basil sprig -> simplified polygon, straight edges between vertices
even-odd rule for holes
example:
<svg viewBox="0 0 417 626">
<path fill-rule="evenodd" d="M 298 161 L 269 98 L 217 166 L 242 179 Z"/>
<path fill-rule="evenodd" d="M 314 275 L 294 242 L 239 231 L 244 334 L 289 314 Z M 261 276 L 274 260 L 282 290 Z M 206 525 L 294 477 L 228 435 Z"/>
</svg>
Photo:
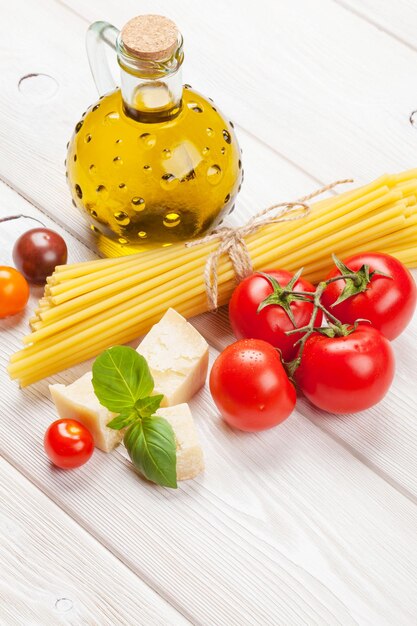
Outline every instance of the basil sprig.
<svg viewBox="0 0 417 626">
<path fill-rule="evenodd" d="M 106 425 L 115 430 L 126 429 L 124 443 L 134 465 L 147 479 L 160 485 L 173 488 L 177 488 L 176 471 L 176 445 L 174 432 L 167 420 L 154 414 L 161 404 L 164 395 L 150 395 L 154 388 L 154 382 L 145 358 L 128 346 L 115 346 L 105 351 L 95 359 L 92 370 L 93 375 L 92 382 L 95 394 L 101 404 L 109 410 L 119 414 Z"/>
</svg>

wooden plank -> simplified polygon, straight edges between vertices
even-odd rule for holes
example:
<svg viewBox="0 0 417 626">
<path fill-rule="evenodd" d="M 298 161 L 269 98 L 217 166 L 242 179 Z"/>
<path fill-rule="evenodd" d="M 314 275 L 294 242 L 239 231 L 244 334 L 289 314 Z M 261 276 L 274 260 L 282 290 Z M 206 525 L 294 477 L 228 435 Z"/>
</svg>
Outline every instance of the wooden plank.
<svg viewBox="0 0 417 626">
<path fill-rule="evenodd" d="M 1 451 L 64 508 L 162 595 L 176 603 L 193 622 L 238 624 L 361 623 L 414 624 L 417 612 L 414 590 L 416 577 L 414 543 L 416 520 L 414 506 L 324 433 L 297 413 L 279 429 L 253 437 L 229 432 L 220 422 L 206 391 L 193 404 L 209 465 L 205 476 L 173 493 L 146 485 L 132 473 L 121 452 L 108 456 L 97 452 L 90 464 L 76 473 L 52 474 L 42 456 L 40 443 L 43 430 L 54 417 L 45 382 L 21 392 L 4 377 L 3 367 L 8 354 L 16 348 L 23 327 L 10 320 L 3 323 L 1 388 L 5 402 L 0 411 L 6 433 L 11 411 L 20 414 L 18 437 L 6 439 Z M 36 5 L 36 24 L 43 24 L 34 36 L 31 8 L 18 1 L 7 11 L 11 21 L 19 20 L 21 47 L 5 37 L 8 52 L 14 59 L 4 70 L 6 87 L 0 95 L 0 105 L 8 114 L 0 130 L 7 157 L 0 158 L 0 173 L 80 237 L 86 232 L 65 198 L 58 149 L 62 145 L 62 156 L 74 105 L 81 111 L 93 98 L 85 98 L 88 73 L 80 40 L 85 27 L 80 19 L 43 0 Z M 216 41 L 218 58 L 205 46 L 194 74 L 197 87 L 203 66 L 213 85 L 212 95 L 239 113 L 242 120 L 268 141 L 275 147 L 297 145 L 290 156 L 302 149 L 314 164 L 313 172 L 328 172 L 317 157 L 321 149 L 324 114 L 307 117 L 300 129 L 293 125 L 316 77 L 309 77 L 296 100 L 297 107 L 287 115 L 286 100 L 275 88 L 271 98 L 263 98 L 253 107 L 253 85 L 265 86 L 265 71 L 244 80 L 241 68 L 249 65 L 244 53 L 232 70 L 222 70 L 224 90 L 214 90 L 219 81 L 217 69 L 227 57 L 222 46 L 225 29 L 216 16 L 209 22 L 211 41 Z M 66 82 L 65 99 L 58 94 L 36 104 L 16 95 L 17 77 L 33 70 L 34 65 Z M 253 172 L 253 197 L 263 203 L 264 187 L 284 193 L 287 170 L 295 170 L 263 150 Z M 294 85 L 295 70 L 309 54 L 307 67 L 310 71 L 316 55 L 311 54 L 317 22 L 307 24 L 302 16 L 302 29 L 297 31 L 300 53 L 289 63 L 283 87 L 288 87 L 290 70 Z M 237 4 L 200 6 L 197 17 L 193 3 L 181 3 L 181 11 L 188 13 L 190 28 L 221 7 L 226 24 L 239 14 Z M 334 134 L 345 168 L 352 156 L 351 125 L 359 118 L 357 106 L 343 132 Z M 380 167 L 388 140 L 380 142 L 374 128 L 362 151 L 375 141 L 370 159 L 378 152 L 374 168 Z M 247 31 L 239 23 L 230 31 L 230 50 Z M 54 379 L 68 381 L 87 369 L 86 364 Z M 251 87 L 247 98 L 236 92 L 236 78 Z M 283 30 L 292 23 L 289 3 L 284 8 Z M 312 95 L 313 111 L 320 101 L 329 102 L 326 93 Z M 337 94 L 355 75 L 349 72 L 337 84 Z M 329 23 L 338 26 L 341 13 L 330 12 Z M 384 159 L 387 169 L 397 163 L 397 153 Z M 254 20 L 250 9 L 246 17 L 260 33 L 260 20 Z M 193 45 L 204 46 L 200 31 L 195 31 Z M 359 166 L 364 159 L 361 151 L 353 169 L 363 175 Z M 326 134 L 336 132 L 333 112 Z M 47 120 L 46 135 L 39 141 L 39 129 Z M 93 7 L 108 11 L 110 5 L 102 3 Z M 134 5 L 123 4 L 119 11 L 130 10 Z M 285 39 L 280 49 L 287 61 Z M 262 110 L 269 101 L 273 113 Z M 259 52 L 264 55 L 267 37 Z M 246 210 L 254 210 L 252 200 Z M 323 50 L 316 59 L 323 61 Z"/>
<path fill-rule="evenodd" d="M 417 24 L 417 8 L 414 0 L 403 0 L 393 3 L 388 0 L 334 0 L 342 7 L 353 12 L 360 17 L 413 50 L 417 52 L 416 38 L 415 36 Z"/>
<path fill-rule="evenodd" d="M 4 460 L 0 458 L 0 476 L 2 549 L 0 553 L 0 563 L 2 574 L 0 581 L 0 610 L 2 623 L 9 626 L 27 624 L 93 624 L 108 625 L 115 624 L 129 626 L 135 623 L 154 625 L 189 624 L 186 620 L 115 557 L 104 548 L 45 495 Z"/>
<path fill-rule="evenodd" d="M 21 434 L 1 443 L 1 452 L 60 506 L 127 565 L 161 595 L 173 603 L 194 623 L 243 625 L 255 623 L 284 625 L 295 624 L 414 623 L 417 615 L 417 601 L 413 592 L 417 581 L 415 541 L 416 515 L 414 506 L 296 412 L 286 424 L 272 432 L 251 436 L 230 432 L 218 421 L 207 392 L 192 404 L 207 457 L 207 474 L 173 492 L 147 485 L 137 477 L 118 452 L 109 456 L 97 451 L 91 462 L 77 472 L 52 473 L 41 452 L 41 433 L 55 414 L 38 387 L 19 393 L 14 389 L 1 384 L 7 408 L 0 408 L 3 425 L 11 412 L 19 412 Z"/>
<path fill-rule="evenodd" d="M 417 452 L 417 428 L 414 418 L 414 405 L 409 384 L 409 373 L 417 368 L 415 356 L 407 347 L 416 343 L 417 318 L 405 333 L 393 343 L 397 358 L 397 371 L 396 380 L 389 395 L 383 403 L 366 412 L 353 416 L 334 418 L 312 408 L 307 402 L 300 400 L 298 406 L 300 413 L 312 420 L 321 428 L 342 442 L 357 456 L 395 484 L 400 489 L 413 498 L 417 498 L 417 480 L 414 469 Z M 224 309 L 216 314 L 208 314 L 196 319 L 194 323 L 217 349 L 222 349 L 233 340 Z M 24 213 L 44 219 L 45 224 L 55 228 L 65 237 L 65 232 L 58 227 L 3 184 L 1 195 L 3 199 L 0 209 L 0 214 L 17 213 Z M 3 224 L 4 250 L 3 262 L 12 264 L 10 241 L 32 226 L 31 221 L 20 220 Z M 71 238 L 69 249 L 71 262 L 94 258 L 94 254 L 86 247 Z M 74 369 L 60 374 L 54 380 L 68 382 L 85 370 L 83 364 Z M 31 310 L 35 307 L 42 291 L 38 288 L 32 288 Z M 270 201 L 274 190 L 269 189 Z M 248 211 L 252 204 L 248 201 Z M 46 383 L 42 389 L 47 389 Z"/>
<path fill-rule="evenodd" d="M 158 11 L 176 20 L 185 37 L 186 55 L 185 73 L 187 82 L 218 100 L 238 124 L 260 138 L 316 178 L 327 181 L 350 176 L 361 182 L 377 176 L 385 171 L 405 169 L 415 165 L 415 132 L 408 122 L 409 113 L 416 108 L 415 89 L 406 76 L 413 76 L 416 62 L 416 53 L 331 0 L 323 0 L 318 8 L 316 3 L 303 0 L 267 3 L 267 19 L 257 3 L 246 3 L 244 12 L 238 0 L 225 3 L 218 0 L 203 4 L 187 0 L 174 4 L 166 0 L 158 2 Z M 134 14 L 155 11 L 153 0 L 143 0 L 140 7 L 132 0 L 117 5 L 110 0 L 85 3 L 80 0 L 64 0 L 66 4 L 89 20 L 106 19 L 120 26 Z M 394 11 L 392 3 L 370 0 L 378 13 L 381 3 L 386 13 Z M 415 21 L 413 17 L 408 25 L 412 34 Z M 401 14 L 402 3 L 394 9 Z"/>
<path fill-rule="evenodd" d="M 417 356 L 412 347 L 417 345 L 417 311 L 407 330 L 392 343 L 396 359 L 396 373 L 394 382 L 389 392 L 382 402 L 366 411 L 351 415 L 337 416 L 318 410 L 304 398 L 300 397 L 297 404 L 297 411 L 331 436 L 359 459 L 373 469 L 413 501 L 417 503 L 417 479 L 415 469 L 415 461 L 417 454 L 417 430 L 414 388 L 410 387 L 410 375 L 417 370 Z M 234 340 L 228 320 L 226 307 L 215 314 L 206 314 L 194 319 L 194 325 L 209 338 L 212 344 L 220 351 Z M 417 280 L 417 270 L 412 272 Z"/>
<path fill-rule="evenodd" d="M 417 615 L 417 600 L 413 592 L 417 579 L 417 549 L 413 540 L 417 523 L 415 506 L 296 411 L 286 423 L 272 431 L 251 435 L 231 431 L 220 421 L 207 389 L 193 400 L 192 407 L 205 452 L 207 469 L 197 480 L 182 484 L 176 492 L 148 485 L 133 472 L 123 449 L 109 455 L 96 451 L 90 463 L 74 472 L 52 471 L 42 451 L 42 437 L 47 425 L 57 417 L 44 381 L 22 391 L 7 379 L 5 368 L 8 354 L 17 349 L 30 309 L 21 316 L 1 321 L 0 364 L 0 427 L 5 435 L 0 444 L 0 453 L 59 506 L 192 623 L 242 625 L 334 624 L 377 623 L 381 625 L 396 623 L 413 624 Z M 0 231 L 0 263 L 9 262 L 10 245 L 17 222 L 8 222 Z M 29 212 L 26 202 L 9 190 L 1 202 L 14 211 Z M 87 362 L 51 380 L 69 382 L 91 367 Z M 66 235 L 71 250 L 81 246 Z M 19 416 L 18 423 L 10 420 L 12 415 Z"/>
<path fill-rule="evenodd" d="M 320 13 L 311 3 L 298 1 L 296 13 L 291 3 L 276 3 L 270 8 L 272 25 L 274 15 L 279 15 L 279 38 L 268 31 L 261 34 L 266 25 L 253 14 L 258 8 L 248 8 L 249 14 L 235 10 L 233 1 L 221 9 L 213 2 L 202 10 L 196 3 L 186 2 L 175 5 L 161 2 L 157 11 L 165 12 L 177 20 L 184 32 L 187 51 L 185 71 L 194 85 L 204 90 L 199 65 L 204 58 L 204 78 L 216 98 L 227 103 L 237 120 L 276 147 L 286 146 L 284 152 L 304 164 L 301 153 L 296 156 L 291 152 L 293 145 L 303 145 L 311 159 L 305 167 L 315 174 L 324 161 L 324 169 L 317 174 L 324 180 L 329 179 L 323 172 L 332 171 L 325 151 L 313 142 L 312 133 L 322 135 L 321 140 L 338 142 L 337 155 L 331 155 L 335 165 L 339 157 L 358 181 L 385 170 L 411 166 L 415 159 L 415 134 L 406 119 L 409 114 L 406 102 L 415 102 L 413 92 L 402 81 L 406 68 L 416 63 L 415 55 L 340 7 L 321 5 Z M 306 403 L 300 402 L 300 409 L 304 415 L 342 441 L 360 458 L 365 460 L 412 496 L 417 498 L 417 482 L 415 478 L 414 459 L 417 452 L 417 432 L 413 418 L 414 404 L 408 382 L 408 362 L 405 358 L 405 347 L 415 339 L 415 324 L 394 343 L 398 359 L 397 380 L 386 402 L 364 414 L 343 419 L 322 416 Z M 321 67 L 309 77 L 308 104 L 318 115 L 313 128 L 309 114 L 302 121 L 305 132 L 288 118 L 293 112 L 274 86 L 268 95 L 270 106 L 263 115 L 254 116 L 249 110 L 266 101 L 253 98 L 236 98 L 230 87 L 236 88 L 239 80 L 246 86 L 241 67 L 254 74 L 253 63 L 243 55 L 251 53 L 238 46 L 250 27 L 258 44 L 257 55 L 261 58 L 264 47 L 271 46 L 278 56 L 281 52 L 288 63 L 277 71 L 277 81 L 285 81 L 285 93 L 291 94 L 298 75 L 302 76 L 314 64 Z M 120 25 L 138 10 L 131 0 L 116 8 L 110 1 L 84 4 L 77 0 L 65 0 L 65 4 L 72 7 L 91 21 L 102 17 Z M 209 314 L 197 322 L 217 348 L 225 346 L 232 338 L 226 331 L 224 315 L 217 318 Z M 262 166 L 250 155 L 251 160 L 245 171 L 257 175 L 259 194 L 263 194 L 264 180 L 268 188 L 268 201 L 274 201 L 270 183 L 275 180 L 272 159 L 262 160 Z M 302 44 L 300 49 L 282 49 L 286 38 L 296 31 Z M 394 142 L 394 136 L 400 138 L 401 161 L 397 161 L 391 150 L 384 146 L 385 141 Z M 261 71 L 255 82 L 263 94 L 271 81 Z M 272 109 L 277 113 L 265 135 L 265 123 Z M 217 63 L 211 63 L 206 59 L 208 40 L 213 58 L 219 58 Z M 226 72 L 235 73 L 236 79 L 229 83 L 225 78 Z M 139 11 L 151 10 L 150 2 L 144 2 Z M 347 169 L 334 170 L 334 176 L 346 175 Z M 359 126 L 367 123 L 366 133 L 357 134 Z M 341 64 L 342 53 L 349 59 L 349 65 Z M 226 30 L 231 23 L 236 25 L 227 37 Z M 240 54 L 228 55 L 226 49 L 235 49 Z M 288 27 L 297 18 L 297 31 Z M 352 131 L 356 139 L 356 147 L 351 147 Z M 211 28 L 219 34 L 213 43 Z M 372 66 L 376 72 L 375 78 L 369 78 Z M 386 88 L 387 75 L 391 85 L 388 94 Z M 219 59 L 228 58 L 227 68 Z M 327 36 L 318 40 L 324 28 Z M 278 137 L 277 124 L 284 134 Z M 368 148 L 368 140 L 373 143 L 372 152 Z M 313 48 L 308 59 L 308 44 Z M 387 10 L 388 3 L 382 3 L 381 8 Z M 285 118 L 286 129 L 280 128 Z M 201 32 L 208 32 L 205 41 Z M 375 118 L 370 124 L 368 114 Z M 380 153 L 375 159 L 374 148 Z M 289 71 L 293 64 L 297 71 Z M 345 50 L 351 44 L 349 55 Z M 379 432 L 378 438 L 371 435 Z"/>
<path fill-rule="evenodd" d="M 89 248 L 94 249 L 92 234 L 80 212 L 72 206 L 70 194 L 66 184 L 64 162 L 66 151 L 65 147 L 82 112 L 98 98 L 87 62 L 84 43 L 86 22 L 52 0 L 40 0 L 33 15 L 30 6 L 22 0 L 18 0 L 8 7 L 8 20 L 0 22 L 0 47 L 4 61 L 2 69 L 5 88 L 0 95 L 0 105 L 4 118 L 0 131 L 0 140 L 4 148 L 0 154 L 0 176 L 71 233 L 86 243 Z M 246 164 L 245 180 L 240 197 L 238 208 L 233 215 L 233 221 L 247 219 L 256 209 L 260 210 L 267 204 L 287 198 L 293 199 L 310 191 L 318 186 L 318 182 L 289 163 L 246 133 L 240 132 L 240 138 Z M 51 95 L 50 80 L 40 80 L 40 85 L 25 88 L 25 93 L 19 92 L 18 85 L 21 78 L 35 72 L 40 72 L 50 76 L 52 81 L 56 81 L 57 91 Z M 13 30 L 8 27 L 9 22 L 19 22 L 20 45 L 16 47 L 13 42 Z M 265 172 L 265 178 L 260 184 L 259 169 Z M 34 18 L 39 25 L 39 32 L 33 29 Z M 67 26 L 62 29 L 63 20 Z"/>
</svg>

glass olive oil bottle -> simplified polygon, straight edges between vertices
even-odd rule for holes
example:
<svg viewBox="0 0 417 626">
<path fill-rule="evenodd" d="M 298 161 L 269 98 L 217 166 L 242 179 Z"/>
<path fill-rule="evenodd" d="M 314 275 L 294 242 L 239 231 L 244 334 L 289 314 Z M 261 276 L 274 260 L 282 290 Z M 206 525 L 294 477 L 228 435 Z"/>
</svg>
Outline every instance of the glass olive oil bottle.
<svg viewBox="0 0 417 626">
<path fill-rule="evenodd" d="M 232 210 L 242 179 L 240 152 L 232 123 L 225 120 L 213 102 L 182 83 L 183 40 L 174 23 L 163 16 L 147 15 L 131 19 L 120 32 L 113 26 L 104 22 L 93 23 L 88 32 L 87 47 L 92 73 L 101 96 L 86 112 L 77 124 L 68 148 L 67 175 L 74 202 L 84 213 L 92 232 L 114 244 L 106 249 L 109 255 L 136 252 L 141 245 L 160 246 L 201 236 Z M 115 49 L 121 73 L 121 88 L 115 88 L 106 60 L 104 42 Z"/>
</svg>

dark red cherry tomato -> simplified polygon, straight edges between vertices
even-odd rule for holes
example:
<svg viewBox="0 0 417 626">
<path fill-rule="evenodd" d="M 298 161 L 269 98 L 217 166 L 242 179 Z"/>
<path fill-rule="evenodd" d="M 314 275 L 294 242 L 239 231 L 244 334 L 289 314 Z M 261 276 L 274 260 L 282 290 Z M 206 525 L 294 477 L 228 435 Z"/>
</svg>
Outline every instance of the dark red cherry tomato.
<svg viewBox="0 0 417 626">
<path fill-rule="evenodd" d="M 295 407 L 296 395 L 294 387 L 287 376 L 278 353 L 272 346 L 264 341 L 255 339 L 243 339 L 228 346 L 217 358 L 212 368 L 210 376 L 210 389 L 215 403 L 225 421 L 231 426 L 244 431 L 258 431 L 273 427 L 285 420 L 291 413 Z"/>
<path fill-rule="evenodd" d="M 258 306 L 275 292 L 272 282 L 276 281 L 280 287 L 285 287 L 293 277 L 291 273 L 281 269 L 273 270 L 266 270 L 263 274 L 255 273 L 243 280 L 234 291 L 229 306 L 229 317 L 234 334 L 238 339 L 245 338 L 255 338 L 264 340 L 280 350 L 284 361 L 290 361 L 296 357 L 298 348 L 293 346 L 302 335 L 301 333 L 286 335 L 286 331 L 292 330 L 296 327 L 302 327 L 308 325 L 313 309 L 313 303 L 291 300 L 291 293 L 287 300 L 295 322 L 295 327 L 287 312 L 278 304 L 271 303 L 258 312 Z M 314 292 L 315 288 L 312 284 L 300 277 L 293 286 L 293 292 L 305 291 Z M 322 320 L 322 314 L 319 310 L 316 320 L 316 325 L 320 327 Z M 272 281 L 267 279 L 265 275 L 271 276 Z"/>
<path fill-rule="evenodd" d="M 295 373 L 295 380 L 307 398 L 316 406 L 328 412 L 340 414 L 362 411 L 378 403 L 385 396 L 393 380 L 395 365 L 393 351 L 389 341 L 377 330 L 368 324 L 361 324 L 347 336 L 329 337 L 315 332 L 306 342 L 300 364 Z"/>
<path fill-rule="evenodd" d="M 52 423 L 48 428 L 45 434 L 44 441 L 44 446 L 46 454 L 53 464 L 64 469 L 76 468 L 86 463 L 90 458 L 94 450 L 94 440 L 89 430 L 82 424 L 76 420 L 68 419 L 61 419 Z"/>
<path fill-rule="evenodd" d="M 371 271 L 378 270 L 391 278 L 382 275 L 374 274 L 368 284 L 364 286 L 365 290 L 350 297 L 338 304 L 334 304 L 343 292 L 346 284 L 346 280 L 339 280 L 330 284 L 323 293 L 322 300 L 325 307 L 343 323 L 352 324 L 358 319 L 367 319 L 387 338 L 391 340 L 398 336 L 406 327 L 410 321 L 416 308 L 417 298 L 417 290 L 412 275 L 402 263 L 388 254 L 376 253 L 361 253 L 348 258 L 343 262 L 351 271 L 358 271 L 363 265 L 368 265 Z M 332 278 L 340 274 L 340 270 L 335 266 L 327 278 Z"/>
<path fill-rule="evenodd" d="M 21 235 L 16 242 L 13 249 L 13 259 L 16 266 L 30 283 L 41 284 L 45 283 L 47 277 L 52 274 L 56 266 L 67 263 L 67 247 L 65 242 L 59 234 L 52 230 L 45 228 L 36 228 L 28 231 Z"/>
</svg>

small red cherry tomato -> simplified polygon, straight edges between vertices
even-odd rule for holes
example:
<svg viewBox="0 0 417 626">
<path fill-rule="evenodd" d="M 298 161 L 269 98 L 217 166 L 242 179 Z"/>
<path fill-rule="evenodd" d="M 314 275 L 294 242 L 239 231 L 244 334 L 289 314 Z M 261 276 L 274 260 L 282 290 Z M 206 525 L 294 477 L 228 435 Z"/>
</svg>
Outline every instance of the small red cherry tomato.
<svg viewBox="0 0 417 626">
<path fill-rule="evenodd" d="M 19 313 L 25 308 L 30 294 L 29 286 L 23 275 L 14 268 L 6 266 L 0 266 L 0 318 L 2 318 Z"/>
<path fill-rule="evenodd" d="M 375 270 L 382 272 L 388 276 L 374 274 L 371 278 L 369 284 L 365 282 L 363 291 L 349 297 L 338 304 L 334 304 L 342 294 L 346 284 L 346 280 L 338 280 L 328 285 L 322 296 L 322 301 L 325 307 L 343 323 L 354 324 L 356 319 L 366 319 L 389 340 L 396 338 L 406 327 L 412 318 L 417 302 L 417 289 L 412 276 L 406 267 L 399 261 L 390 255 L 381 253 L 360 253 L 346 259 L 344 263 L 349 269 L 356 272 L 364 265 L 368 265 L 371 273 Z M 336 266 L 327 277 L 329 279 L 341 274 L 340 270 Z"/>
<path fill-rule="evenodd" d="M 255 273 L 243 280 L 235 289 L 229 304 L 229 317 L 234 334 L 238 339 L 245 338 L 254 338 L 266 341 L 281 351 L 283 360 L 287 362 L 292 360 L 297 356 L 298 348 L 293 345 L 301 338 L 302 332 L 286 336 L 285 332 L 308 325 L 313 309 L 313 303 L 296 300 L 292 300 L 290 291 L 286 297 L 281 290 L 293 279 L 293 274 L 284 270 L 267 270 L 263 273 Z M 315 288 L 312 284 L 302 278 L 298 278 L 292 288 L 293 292 L 314 292 Z M 289 308 L 295 322 L 294 326 L 287 311 L 279 304 L 273 300 L 281 301 Z M 320 326 L 322 321 L 322 312 L 318 311 L 315 325 Z M 270 303 L 262 308 L 259 306 L 266 300 Z M 274 287 L 275 280 L 278 285 Z"/>
<path fill-rule="evenodd" d="M 393 351 L 389 341 L 377 330 L 370 325 L 361 324 L 347 336 L 329 337 L 315 332 L 306 342 L 300 364 L 295 373 L 295 380 L 304 395 L 316 406 L 326 411 L 338 414 L 359 412 L 375 405 L 385 396 L 393 380 L 395 367 Z"/>
<path fill-rule="evenodd" d="M 223 418 L 230 426 L 246 431 L 258 431 L 273 427 L 285 420 L 291 413 L 295 407 L 296 397 L 295 389 L 287 376 L 278 353 L 272 346 L 264 341 L 255 339 L 242 339 L 228 346 L 217 358 L 212 368 L 210 376 L 210 389 L 215 403 Z"/>
<path fill-rule="evenodd" d="M 89 460 L 93 453 L 94 449 L 94 440 L 89 430 L 82 424 L 76 420 L 68 419 L 61 419 L 52 423 L 48 428 L 45 434 L 44 441 L 45 452 L 52 463 L 57 466 L 64 469 L 75 468 L 84 464 Z"/>
</svg>

